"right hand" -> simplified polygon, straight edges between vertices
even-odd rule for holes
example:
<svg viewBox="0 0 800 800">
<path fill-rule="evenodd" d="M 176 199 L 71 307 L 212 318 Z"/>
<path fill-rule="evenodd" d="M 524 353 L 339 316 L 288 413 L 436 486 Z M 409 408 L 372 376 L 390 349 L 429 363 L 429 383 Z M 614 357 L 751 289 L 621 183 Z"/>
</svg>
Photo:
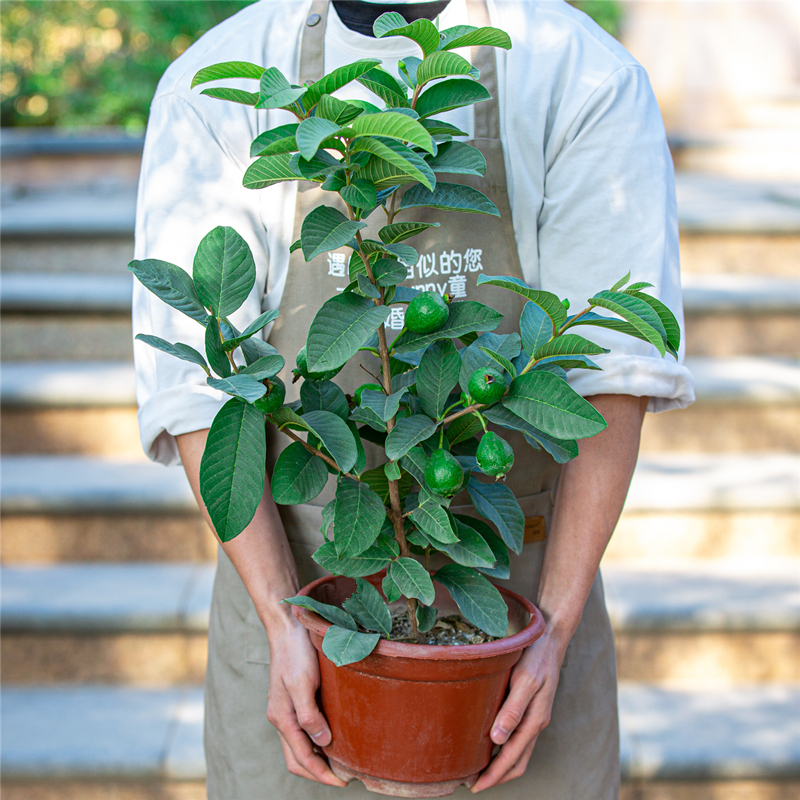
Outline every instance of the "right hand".
<svg viewBox="0 0 800 800">
<path fill-rule="evenodd" d="M 346 787 L 347 783 L 336 777 L 323 756 L 316 749 L 331 743 L 331 733 L 327 722 L 316 704 L 316 693 L 320 684 L 320 678 L 317 654 L 306 630 L 292 617 L 281 632 L 270 636 L 270 683 L 267 718 L 279 733 L 287 767 L 294 775 L 334 787 Z"/>
</svg>

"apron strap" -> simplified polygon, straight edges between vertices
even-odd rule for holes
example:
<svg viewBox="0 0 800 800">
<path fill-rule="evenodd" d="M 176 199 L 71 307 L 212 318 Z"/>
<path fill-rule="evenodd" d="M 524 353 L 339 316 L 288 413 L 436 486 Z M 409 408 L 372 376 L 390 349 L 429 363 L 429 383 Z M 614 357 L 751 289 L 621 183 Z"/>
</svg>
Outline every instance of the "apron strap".
<svg viewBox="0 0 800 800">
<path fill-rule="evenodd" d="M 308 15 L 303 28 L 299 72 L 299 85 L 305 85 L 306 81 L 317 81 L 324 75 L 324 39 L 329 5 L 328 0 L 312 0 Z"/>
<path fill-rule="evenodd" d="M 493 48 L 487 47 L 472 47 L 472 63 L 480 70 L 482 83 L 491 95 L 491 99 L 474 105 L 474 135 L 476 139 L 500 139 L 498 88 L 496 60 Z M 486 0 L 467 0 L 468 14 L 470 24 L 479 27 L 490 26 L 491 22 Z"/>
</svg>

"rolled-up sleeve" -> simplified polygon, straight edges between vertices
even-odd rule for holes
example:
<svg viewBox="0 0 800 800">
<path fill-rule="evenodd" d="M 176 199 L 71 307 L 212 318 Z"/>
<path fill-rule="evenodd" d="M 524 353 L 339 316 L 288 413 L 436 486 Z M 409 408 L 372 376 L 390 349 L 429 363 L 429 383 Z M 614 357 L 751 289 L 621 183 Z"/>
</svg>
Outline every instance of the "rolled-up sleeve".
<svg viewBox="0 0 800 800">
<path fill-rule="evenodd" d="M 137 204 L 135 259 L 154 258 L 173 263 L 191 273 L 195 250 L 204 236 L 216 226 L 231 226 L 244 237 L 253 252 L 257 271 L 255 286 L 242 307 L 230 317 L 233 324 L 241 328 L 260 314 L 268 267 L 266 236 L 256 193 L 241 187 L 247 154 L 233 152 L 228 145 L 185 99 L 169 93 L 155 98 L 147 130 Z M 137 386 L 138 418 L 142 445 L 149 458 L 167 465 L 180 462 L 174 436 L 208 427 L 227 396 L 207 386 L 203 369 L 154 349 L 140 341 L 133 342 Z M 174 343 L 183 342 L 204 353 L 204 327 L 166 304 L 134 280 L 133 311 L 133 333 L 153 334 Z"/>
<path fill-rule="evenodd" d="M 572 314 L 586 307 L 587 296 L 610 287 L 630 270 L 632 282 L 646 281 L 654 286 L 647 290 L 669 307 L 683 326 L 678 247 L 678 229 L 673 167 L 659 110 L 643 68 L 626 64 L 609 76 L 592 93 L 566 128 L 557 152 L 552 154 L 546 171 L 544 199 L 539 218 L 539 263 L 541 287 L 570 299 Z M 678 361 L 668 355 L 663 359 L 651 344 L 611 331 L 591 326 L 581 326 L 572 330 L 611 350 L 609 354 L 592 357 L 603 371 L 577 369 L 569 371 L 569 382 L 583 397 L 604 393 L 651 397 L 649 411 L 660 411 L 688 406 L 694 399 L 692 376 L 683 364 L 685 345 L 682 341 Z"/>
</svg>

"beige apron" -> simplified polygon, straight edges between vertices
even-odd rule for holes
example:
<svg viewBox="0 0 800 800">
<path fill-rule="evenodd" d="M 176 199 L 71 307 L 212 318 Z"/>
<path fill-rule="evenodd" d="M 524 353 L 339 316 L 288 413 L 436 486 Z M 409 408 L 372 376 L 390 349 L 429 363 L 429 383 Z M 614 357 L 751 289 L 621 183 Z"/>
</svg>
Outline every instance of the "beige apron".
<svg viewBox="0 0 800 800">
<path fill-rule="evenodd" d="M 229 559 L 221 549 L 211 608 L 206 696 L 205 739 L 210 800 L 329 800 L 340 791 L 293 776 L 286 769 L 278 734 L 266 719 L 270 647 L 254 606 Z M 563 666 L 550 724 L 540 736 L 525 776 L 486 793 L 487 798 L 524 800 L 616 800 L 619 790 L 619 757 L 614 644 L 598 574 Z M 523 276 L 514 237 L 500 137 L 495 58 L 490 48 L 475 48 L 473 60 L 494 100 L 475 105 L 475 144 L 487 158 L 486 178 L 455 177 L 456 182 L 469 183 L 491 197 L 502 217 L 414 209 L 401 215 L 403 220 L 440 221 L 443 225 L 409 241 L 421 254 L 404 285 L 453 294 L 492 305 L 505 315 L 499 333 L 516 329 L 523 302 L 519 296 L 500 289 L 475 286 L 479 274 Z M 527 445 L 522 436 L 503 429 L 502 435 L 513 444 L 518 458 L 506 481 L 518 498 L 526 519 L 526 543 L 520 556 L 511 555 L 511 580 L 499 582 L 535 601 L 559 469 L 550 456 Z M 287 385 L 287 403 L 299 397 L 299 384 L 291 384 L 290 366 L 305 341 L 309 325 L 321 304 L 348 283 L 345 249 L 305 262 L 299 250 L 292 254 L 278 321 L 269 340 L 288 360 L 282 376 Z M 310 558 L 321 542 L 322 507 L 334 496 L 334 480 L 309 504 L 279 507 L 302 585 L 327 573 Z M 317 0 L 310 5 L 309 22 L 304 29 L 298 83 L 323 75 L 323 44 L 328 2 Z M 339 199 L 311 182 L 298 183 L 294 241 L 306 214 L 321 203 L 334 206 Z M 349 364 L 335 380 L 348 392 L 370 379 L 357 364 Z M 268 426 L 268 473 L 289 439 Z M 386 218 L 379 208 L 368 218 L 365 238 L 376 238 Z M 489 24 L 485 1 L 469 3 L 471 24 Z M 340 795 L 351 799 L 374 797 L 356 780 Z M 390 337 L 403 325 L 397 312 L 387 323 Z M 367 447 L 368 466 L 379 464 L 377 448 Z M 474 514 L 471 506 L 460 508 L 461 496 L 453 501 L 453 511 Z M 362 364 L 377 373 L 378 361 L 368 355 Z M 455 794 L 467 797 L 463 787 Z"/>
</svg>

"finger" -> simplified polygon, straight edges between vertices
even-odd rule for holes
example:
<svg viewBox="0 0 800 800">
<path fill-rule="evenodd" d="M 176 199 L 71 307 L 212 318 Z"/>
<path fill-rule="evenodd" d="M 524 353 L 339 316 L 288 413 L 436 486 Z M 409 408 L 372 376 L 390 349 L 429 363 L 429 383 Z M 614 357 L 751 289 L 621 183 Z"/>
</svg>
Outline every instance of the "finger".
<svg viewBox="0 0 800 800">
<path fill-rule="evenodd" d="M 300 726 L 317 746 L 324 747 L 330 744 L 332 736 L 327 721 L 316 704 L 314 696 L 302 693 L 293 697 L 297 720 Z"/>
<path fill-rule="evenodd" d="M 307 770 L 299 764 L 285 738 L 279 734 L 282 749 L 287 768 L 292 774 L 312 781 L 316 781 L 313 775 Z"/>
<path fill-rule="evenodd" d="M 510 770 L 498 780 L 496 785 L 500 785 L 514 779 L 521 777 L 525 772 L 533 752 L 538 736 L 538 734 L 525 749 L 522 756 Z"/>
<path fill-rule="evenodd" d="M 345 787 L 347 783 L 338 778 L 332 771 L 326 760 L 315 753 L 310 740 L 304 731 L 298 727 L 284 728 L 281 732 L 299 766 L 311 774 L 311 779 L 330 786 Z"/>
<path fill-rule="evenodd" d="M 491 732 L 491 738 L 494 743 L 502 745 L 506 743 L 511 735 L 515 731 L 522 721 L 541 685 L 535 678 L 526 678 L 516 682 L 511 688 L 509 694 L 498 713 L 493 724 Z"/>
</svg>

